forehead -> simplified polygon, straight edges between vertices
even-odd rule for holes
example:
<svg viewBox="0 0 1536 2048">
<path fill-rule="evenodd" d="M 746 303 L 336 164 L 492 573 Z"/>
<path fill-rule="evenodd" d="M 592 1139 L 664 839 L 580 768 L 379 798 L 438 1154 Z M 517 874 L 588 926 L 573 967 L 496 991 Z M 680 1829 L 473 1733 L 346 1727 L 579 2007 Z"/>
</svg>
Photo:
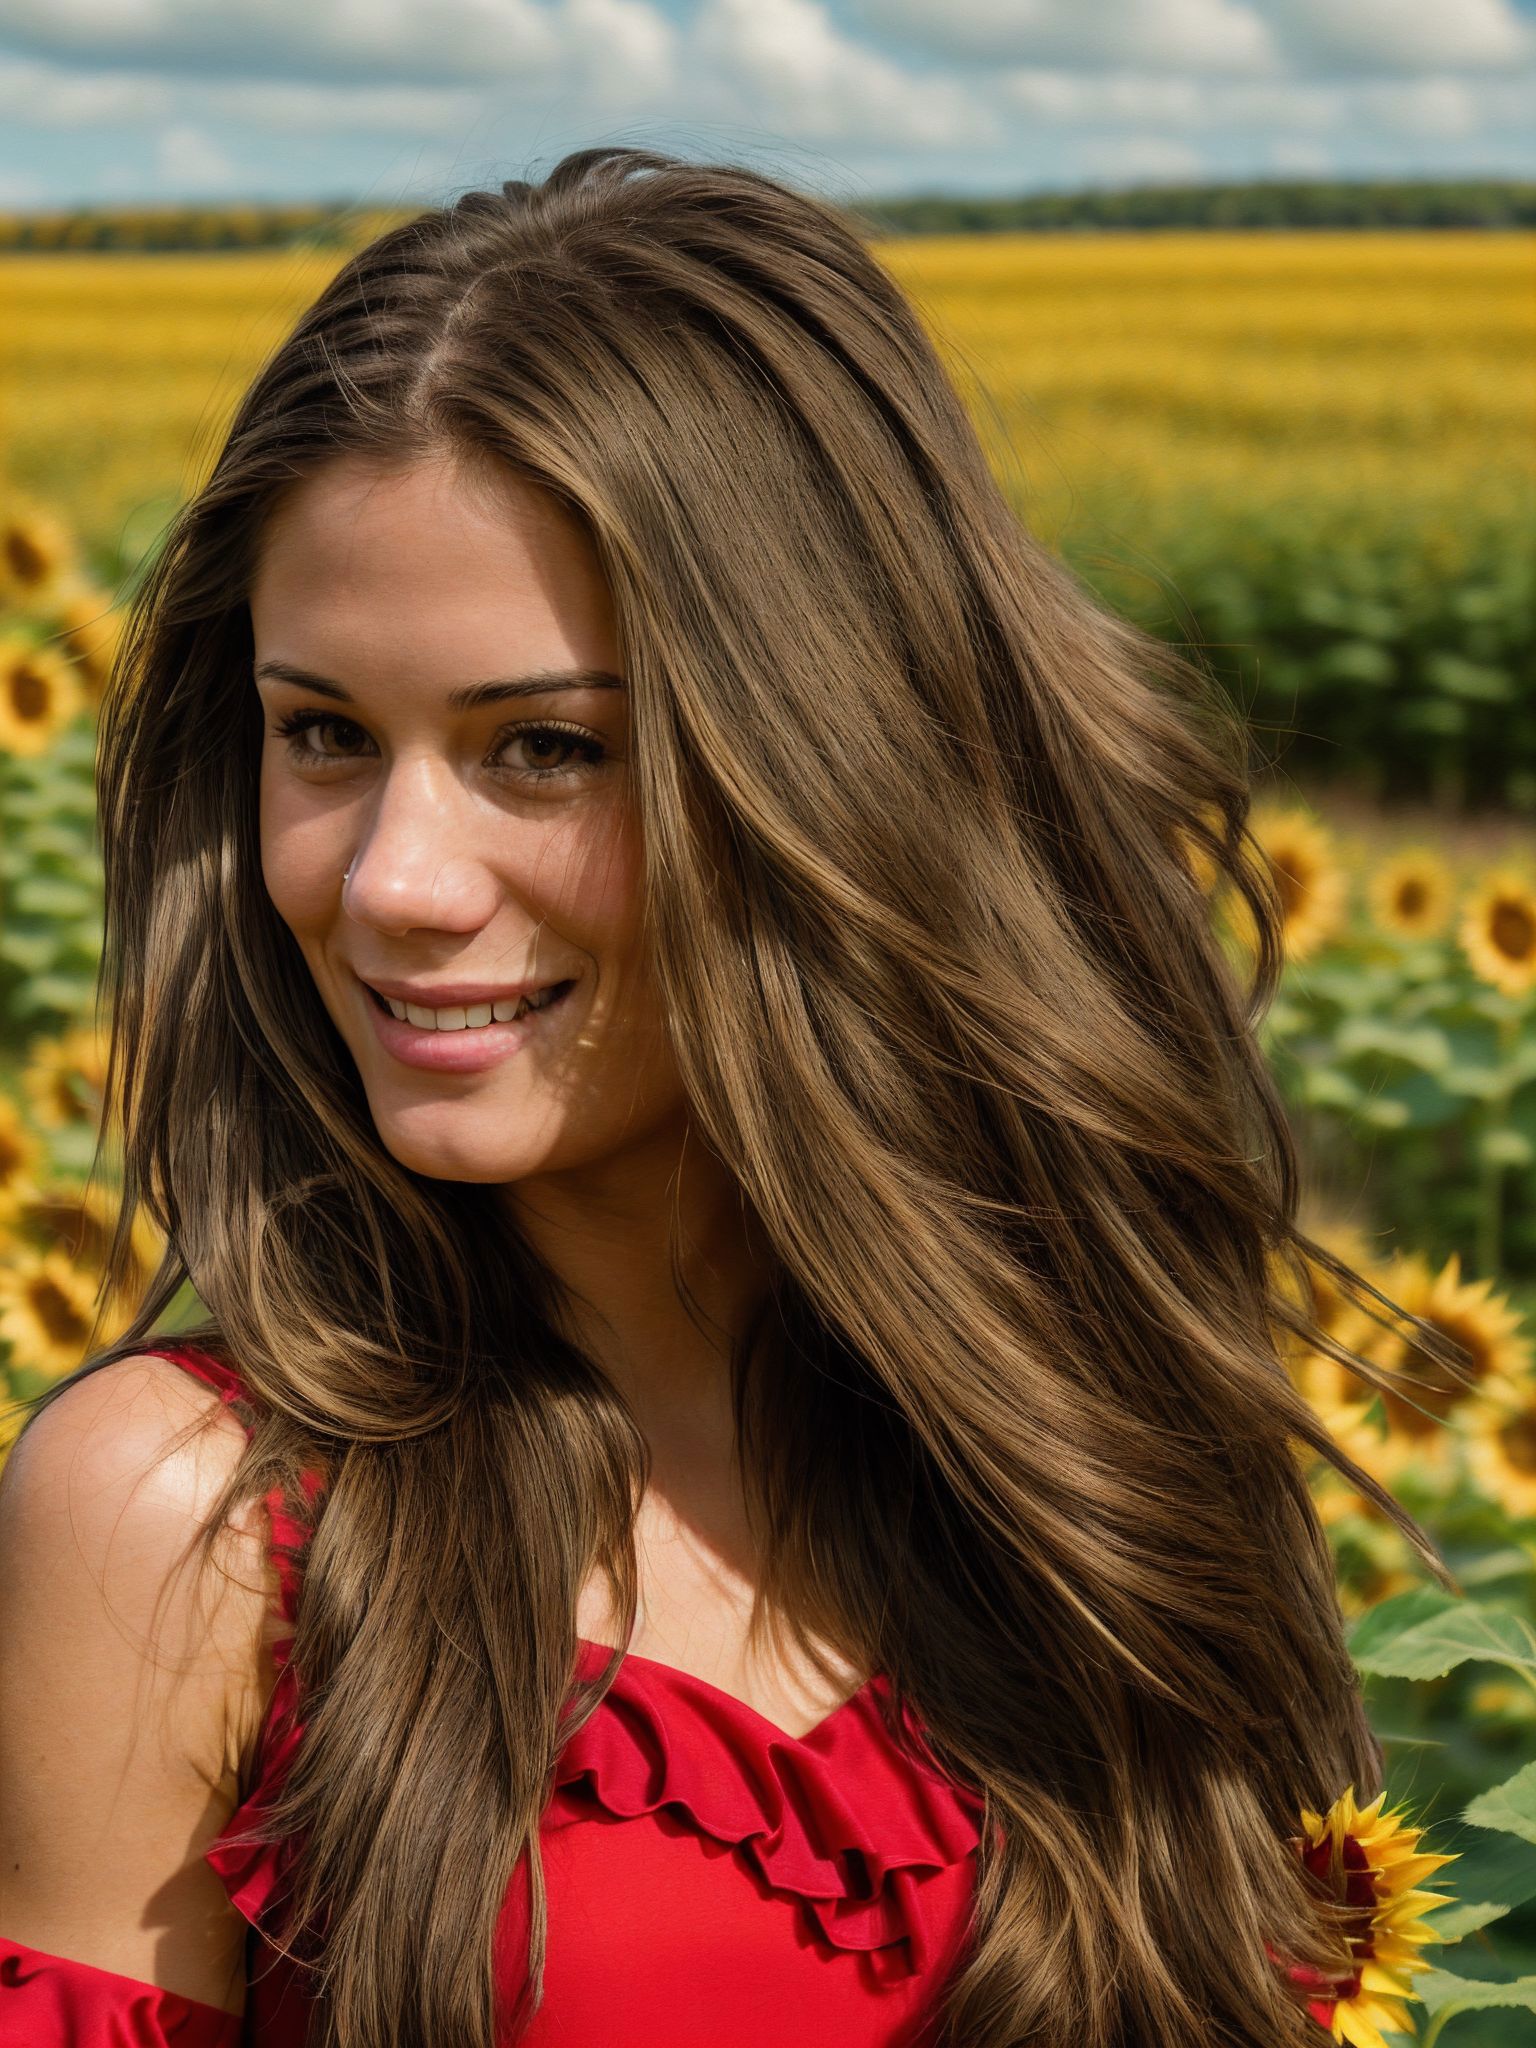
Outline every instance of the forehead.
<svg viewBox="0 0 1536 2048">
<path fill-rule="evenodd" d="M 253 630 L 261 652 L 323 668 L 316 644 L 330 649 L 329 660 L 387 659 L 391 651 L 434 645 L 462 674 L 505 663 L 508 652 L 615 668 L 611 599 L 593 547 L 580 525 L 553 496 L 506 470 L 468 469 L 444 456 L 391 465 L 341 455 L 290 487 L 269 517 L 262 534 L 249 596 Z"/>
</svg>

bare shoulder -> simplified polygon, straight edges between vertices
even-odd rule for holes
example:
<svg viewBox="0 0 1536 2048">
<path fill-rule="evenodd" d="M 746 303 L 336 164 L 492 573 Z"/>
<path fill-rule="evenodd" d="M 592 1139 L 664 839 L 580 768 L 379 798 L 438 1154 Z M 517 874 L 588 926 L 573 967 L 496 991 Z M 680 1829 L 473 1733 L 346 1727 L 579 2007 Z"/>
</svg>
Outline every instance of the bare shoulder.
<svg viewBox="0 0 1536 2048">
<path fill-rule="evenodd" d="M 171 1744 L 198 1776 L 231 1777 L 268 1677 L 266 1617 L 275 1595 L 259 1502 L 242 1505 L 219 1532 L 206 1570 L 199 1540 L 247 1438 L 215 1390 L 167 1358 L 141 1353 L 82 1374 L 32 1418 L 0 1472 L 0 1639 L 7 1644 L 6 1679 L 0 1679 L 0 1717 L 46 1668 L 79 1699 L 127 1677 L 161 1695 Z"/>
<path fill-rule="evenodd" d="M 0 1477 L 0 1543 L 52 1549 L 67 1529 L 76 1552 L 92 1558 L 109 1580 L 163 1578 L 173 1544 L 180 1549 L 206 1521 L 244 1446 L 245 1432 L 216 1390 L 158 1354 L 121 1358 L 70 1383 L 34 1417 L 15 1445 Z M 227 1562 L 245 1558 L 259 1567 L 263 1545 L 259 1518 L 248 1508 L 236 1514 L 221 1546 Z"/>
<path fill-rule="evenodd" d="M 245 1432 L 214 1388 L 160 1354 L 146 1353 L 122 1358 L 73 1378 L 29 1424 L 18 1443 L 12 1462 L 21 1468 L 67 1455 L 72 1464 L 82 1455 L 96 1465 L 126 1466 L 136 1454 L 156 1463 L 179 1433 L 217 1416 L 214 1430 L 236 1454 Z"/>
<path fill-rule="evenodd" d="M 0 1472 L 0 1829 L 8 1845 L 7 1932 L 34 1945 L 224 2004 L 239 1944 L 239 1923 L 201 1854 L 231 1812 L 270 1678 L 270 1612 L 274 1591 L 259 1503 L 231 1518 L 215 1541 L 211 1571 L 201 1568 L 199 1539 L 245 1444 L 244 1430 L 216 1392 L 171 1361 L 147 1353 L 115 1361 L 73 1381 L 30 1421 Z M 186 1919 L 160 1950 L 161 1908 L 183 1900 Z"/>
</svg>

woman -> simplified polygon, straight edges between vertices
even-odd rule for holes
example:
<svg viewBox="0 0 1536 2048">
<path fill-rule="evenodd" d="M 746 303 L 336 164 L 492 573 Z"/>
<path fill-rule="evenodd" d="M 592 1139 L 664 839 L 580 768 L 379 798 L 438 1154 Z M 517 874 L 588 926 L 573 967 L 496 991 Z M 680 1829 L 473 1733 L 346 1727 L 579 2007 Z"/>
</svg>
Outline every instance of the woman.
<svg viewBox="0 0 1536 2048">
<path fill-rule="evenodd" d="M 416 218 L 347 262 L 261 372 L 139 596 L 102 722 L 100 786 L 125 1197 L 113 1273 L 143 1202 L 173 1247 L 134 1327 L 39 1406 L 0 1490 L 7 1867 L 0 2038 L 207 2042 L 774 2048 L 945 2040 L 968 2048 L 1303 2043 L 1320 2035 L 1296 1985 L 1348 1960 L 1290 1845 L 1299 1809 L 1381 1781 L 1297 1444 L 1332 1457 L 1448 1576 L 1415 1522 L 1330 1443 L 1278 1360 L 1282 1325 L 1356 1366 L 1296 1303 L 1313 1259 L 1356 1293 L 1373 1291 L 1298 1230 L 1292 1142 L 1252 1031 L 1278 976 L 1278 902 L 1250 837 L 1242 732 L 1200 674 L 1100 609 L 1017 525 L 911 307 L 837 212 L 747 170 L 607 147 Z M 1245 997 L 1214 934 L 1199 864 L 1228 875 L 1257 924 L 1257 982 Z M 156 1344 L 153 1326 L 189 1276 L 208 1318 Z"/>
</svg>

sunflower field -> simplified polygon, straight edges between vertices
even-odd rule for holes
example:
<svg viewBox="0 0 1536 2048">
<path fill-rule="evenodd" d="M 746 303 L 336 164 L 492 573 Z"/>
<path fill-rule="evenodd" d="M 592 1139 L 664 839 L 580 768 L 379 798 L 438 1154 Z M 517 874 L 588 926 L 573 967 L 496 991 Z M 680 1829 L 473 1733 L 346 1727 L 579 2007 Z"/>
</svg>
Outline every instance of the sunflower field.
<svg viewBox="0 0 1536 2048">
<path fill-rule="evenodd" d="M 1253 731 L 1258 799 L 1252 824 L 1285 908 L 1286 977 L 1262 1033 L 1305 1163 L 1303 1227 L 1456 1345 L 1466 1364 L 1456 1380 L 1388 1325 L 1365 1318 L 1316 1267 L 1310 1305 L 1321 1328 L 1376 1368 L 1371 1384 L 1322 1353 L 1280 1347 L 1294 1384 L 1357 1465 L 1416 1514 L 1464 1591 L 1445 1593 L 1372 1499 L 1305 1454 L 1388 1781 L 1381 1800 L 1299 1815 L 1294 1846 L 1324 1892 L 1357 1910 L 1351 1975 L 1310 1990 L 1312 2012 L 1335 2040 L 1369 2048 L 1419 2041 L 1510 2048 L 1536 2041 L 1536 833 L 1536 718 L 1531 535 L 1536 486 L 1533 236 L 1454 233 L 997 236 L 886 241 L 878 254 L 916 300 L 1021 513 L 1109 603 L 1196 652 L 1237 696 Z M 0 256 L 9 315 L 10 433 L 0 490 L 0 1459 L 32 1395 L 125 1327 L 136 1301 L 100 1298 L 101 1257 L 114 1214 L 112 1135 L 100 1128 L 106 1043 L 92 1012 L 103 929 L 92 779 L 96 712 L 113 663 L 123 607 L 175 504 L 200 482 L 247 377 L 342 258 L 337 251 L 230 248 L 211 254 Z M 141 1288 L 164 1248 L 142 1220 L 133 1239 Z M 1212 916 L 1241 949 L 1241 909 L 1212 888 Z"/>
</svg>

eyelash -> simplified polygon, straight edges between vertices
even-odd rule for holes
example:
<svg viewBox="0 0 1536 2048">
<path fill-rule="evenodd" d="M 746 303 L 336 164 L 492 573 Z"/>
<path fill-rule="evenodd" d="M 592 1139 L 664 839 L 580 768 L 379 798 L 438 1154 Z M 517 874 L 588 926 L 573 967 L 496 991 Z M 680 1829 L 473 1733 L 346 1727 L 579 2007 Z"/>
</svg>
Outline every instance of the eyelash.
<svg viewBox="0 0 1536 2048">
<path fill-rule="evenodd" d="M 558 721 L 527 721 L 508 727 L 498 737 L 497 748 L 514 739 L 535 735 L 552 735 L 574 749 L 583 749 L 591 757 L 579 766 L 567 763 L 559 767 L 510 771 L 515 778 L 528 782 L 545 782 L 588 772 L 602 766 L 606 753 L 602 740 L 583 727 Z M 310 729 L 349 726 L 362 731 L 354 722 L 338 715 L 303 708 L 287 715 L 273 728 L 273 735 L 287 740 L 290 757 L 308 768 L 357 757 L 318 754 L 303 745 L 303 737 Z"/>
</svg>

